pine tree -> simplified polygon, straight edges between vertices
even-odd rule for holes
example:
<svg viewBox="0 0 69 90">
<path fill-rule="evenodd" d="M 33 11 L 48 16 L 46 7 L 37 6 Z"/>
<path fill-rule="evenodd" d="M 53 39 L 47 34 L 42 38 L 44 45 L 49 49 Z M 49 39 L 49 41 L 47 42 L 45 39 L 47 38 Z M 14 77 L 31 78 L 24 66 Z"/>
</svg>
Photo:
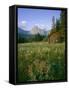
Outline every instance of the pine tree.
<svg viewBox="0 0 69 90">
<path fill-rule="evenodd" d="M 52 28 L 54 31 L 55 27 L 55 17 L 53 15 L 52 22 Z"/>
<path fill-rule="evenodd" d="M 65 11 L 61 11 L 60 18 L 61 24 L 61 28 L 64 29 L 65 29 Z"/>
<path fill-rule="evenodd" d="M 60 29 L 60 20 L 58 19 L 56 19 L 56 31 L 59 31 Z"/>
<path fill-rule="evenodd" d="M 61 11 L 60 18 L 61 31 L 62 37 L 65 38 L 65 11 Z"/>
</svg>

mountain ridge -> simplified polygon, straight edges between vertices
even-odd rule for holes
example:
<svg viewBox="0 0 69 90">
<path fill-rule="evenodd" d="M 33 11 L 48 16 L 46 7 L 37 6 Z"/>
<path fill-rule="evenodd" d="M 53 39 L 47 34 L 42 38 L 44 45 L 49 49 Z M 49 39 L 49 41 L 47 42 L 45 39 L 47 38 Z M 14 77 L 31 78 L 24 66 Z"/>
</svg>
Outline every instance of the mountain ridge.
<svg viewBox="0 0 69 90">
<path fill-rule="evenodd" d="M 38 34 L 46 36 L 48 35 L 48 31 L 47 31 L 44 29 L 39 28 L 38 26 L 34 26 L 30 31 L 22 29 L 19 27 L 18 28 L 18 35 L 24 36 L 37 35 Z"/>
</svg>

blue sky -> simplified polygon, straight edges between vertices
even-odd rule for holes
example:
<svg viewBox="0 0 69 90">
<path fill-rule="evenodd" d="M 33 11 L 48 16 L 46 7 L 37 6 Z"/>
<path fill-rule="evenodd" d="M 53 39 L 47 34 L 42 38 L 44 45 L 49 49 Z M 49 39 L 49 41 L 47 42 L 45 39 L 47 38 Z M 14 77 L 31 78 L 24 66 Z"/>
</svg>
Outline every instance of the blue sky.
<svg viewBox="0 0 69 90">
<path fill-rule="evenodd" d="M 60 17 L 61 10 L 50 10 L 38 9 L 34 9 L 22 8 L 18 8 L 18 27 L 19 27 L 26 30 L 31 30 L 33 26 L 37 25 L 41 28 L 46 28 L 46 30 L 50 30 L 52 26 L 52 17 L 55 16 L 55 19 L 59 19 Z"/>
</svg>

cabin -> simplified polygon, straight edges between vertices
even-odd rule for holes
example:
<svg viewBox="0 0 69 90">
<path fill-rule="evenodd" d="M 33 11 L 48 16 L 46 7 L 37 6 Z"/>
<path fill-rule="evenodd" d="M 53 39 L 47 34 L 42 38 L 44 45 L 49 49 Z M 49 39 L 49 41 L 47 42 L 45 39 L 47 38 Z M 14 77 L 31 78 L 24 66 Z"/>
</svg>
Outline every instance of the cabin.
<svg viewBox="0 0 69 90">
<path fill-rule="evenodd" d="M 60 42 L 61 34 L 58 32 L 53 32 L 49 34 L 48 37 L 48 43 L 59 43 Z"/>
</svg>

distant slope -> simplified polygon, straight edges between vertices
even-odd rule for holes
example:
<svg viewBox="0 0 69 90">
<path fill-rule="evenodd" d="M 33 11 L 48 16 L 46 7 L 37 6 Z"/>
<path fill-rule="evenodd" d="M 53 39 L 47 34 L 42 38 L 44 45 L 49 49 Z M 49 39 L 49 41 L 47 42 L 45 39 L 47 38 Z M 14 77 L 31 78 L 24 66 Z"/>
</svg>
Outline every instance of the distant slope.
<svg viewBox="0 0 69 90">
<path fill-rule="evenodd" d="M 47 36 L 49 32 L 44 29 L 39 28 L 38 26 L 34 26 L 30 31 L 21 29 L 22 28 L 18 28 L 18 37 L 23 38 L 28 38 L 34 35 L 40 34 L 41 35 Z"/>
<path fill-rule="evenodd" d="M 30 36 L 30 31 L 24 30 L 20 28 L 18 28 L 18 36 L 21 37 L 26 37 Z"/>
</svg>

